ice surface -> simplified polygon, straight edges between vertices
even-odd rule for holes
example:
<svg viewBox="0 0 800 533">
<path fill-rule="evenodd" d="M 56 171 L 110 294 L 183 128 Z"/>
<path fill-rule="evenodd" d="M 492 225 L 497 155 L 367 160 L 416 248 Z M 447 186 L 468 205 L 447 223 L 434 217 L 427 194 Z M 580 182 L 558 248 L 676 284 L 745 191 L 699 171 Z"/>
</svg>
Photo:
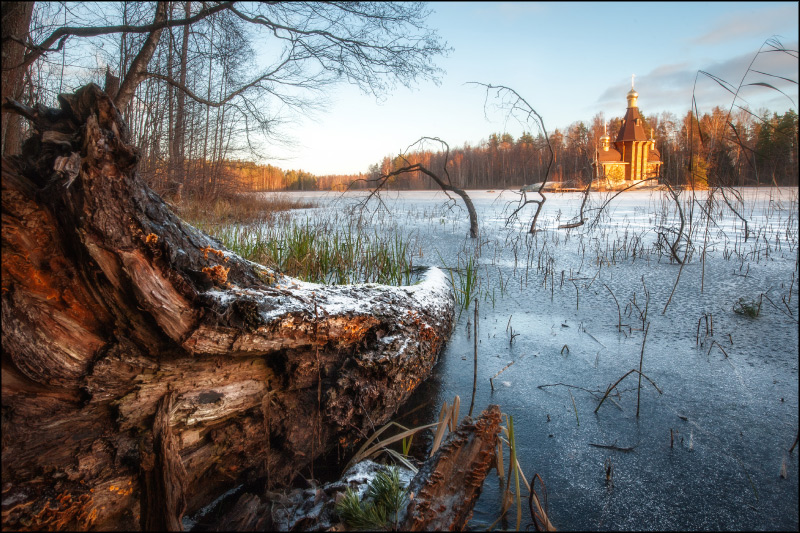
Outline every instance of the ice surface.
<svg viewBox="0 0 800 533">
<path fill-rule="evenodd" d="M 742 222 L 718 199 L 712 224 L 698 224 L 702 192 L 693 207 L 695 252 L 683 268 L 657 249 L 658 233 L 678 221 L 671 200 L 658 191 L 628 192 L 611 201 L 596 228 L 556 229 L 576 216 L 582 197 L 577 193 L 549 194 L 535 237 L 527 233 L 534 206 L 508 225 L 508 213 L 517 197 L 510 193 L 469 192 L 479 213 L 481 238 L 467 239 L 469 227 L 465 209 L 447 206 L 441 193 L 422 192 L 392 193 L 383 198 L 389 210 L 376 212 L 367 231 L 394 229 L 404 232 L 420 255 L 413 262 L 448 268 L 477 252 L 479 268 L 478 384 L 475 410 L 494 402 L 514 418 L 519 460 L 529 480 L 537 472 L 546 482 L 551 520 L 561 530 L 647 529 L 664 530 L 798 530 L 798 452 L 787 453 L 798 432 L 798 217 L 797 188 L 743 190 L 749 234 L 745 243 Z M 463 313 L 432 377 L 400 412 L 428 403 L 421 423 L 435 421 L 440 405 L 459 394 L 464 405 L 471 396 L 473 376 L 473 308 Z M 470 524 L 473 529 L 483 529 L 496 520 L 501 503 L 497 484 L 489 477 Z M 641 370 L 657 384 L 663 395 L 643 379 L 637 418 L 637 375 L 627 377 L 595 415 L 594 411 L 607 387 L 639 364 L 644 336 L 641 314 L 646 307 L 649 325 Z M 351 197 L 314 193 L 321 207 L 296 213 L 298 218 L 338 216 Z M 407 287 L 418 299 L 430 298 L 446 273 L 432 269 L 422 286 Z M 753 319 L 732 312 L 738 298 L 757 299 L 763 293 L 761 315 Z M 358 302 L 333 297 L 321 305 L 327 311 L 357 308 Z M 493 393 L 487 381 L 510 361 L 516 361 L 496 381 Z M 595 447 L 589 443 L 636 448 L 630 453 Z M 606 484 L 605 461 L 613 463 L 613 486 Z M 609 196 L 595 194 L 588 208 L 597 208 Z M 789 479 L 778 476 L 785 460 Z M 680 281 L 664 313 L 680 270 Z M 303 284 L 307 296 L 315 288 Z M 693 203 L 683 204 L 687 215 Z"/>
</svg>

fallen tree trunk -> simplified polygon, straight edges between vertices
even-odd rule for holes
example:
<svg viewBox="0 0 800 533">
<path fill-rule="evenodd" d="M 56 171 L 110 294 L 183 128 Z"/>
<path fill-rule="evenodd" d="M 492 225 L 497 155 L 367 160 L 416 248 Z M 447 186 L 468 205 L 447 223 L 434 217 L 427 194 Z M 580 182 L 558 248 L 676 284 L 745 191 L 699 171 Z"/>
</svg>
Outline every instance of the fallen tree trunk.
<svg viewBox="0 0 800 533">
<path fill-rule="evenodd" d="M 9 529 L 178 529 L 184 512 L 191 513 L 234 485 L 267 475 L 271 487 L 285 486 L 324 452 L 351 445 L 389 418 L 431 370 L 452 328 L 454 300 L 443 272 L 431 268 L 421 283 L 406 288 L 369 285 L 329 287 L 300 282 L 228 252 L 216 241 L 181 221 L 136 175 L 137 151 L 129 145 L 127 129 L 110 99 L 94 84 L 69 95 L 60 95 L 60 110 L 9 105 L 32 121 L 34 136 L 25 143 L 22 156 L 2 163 L 2 526 Z"/>
</svg>

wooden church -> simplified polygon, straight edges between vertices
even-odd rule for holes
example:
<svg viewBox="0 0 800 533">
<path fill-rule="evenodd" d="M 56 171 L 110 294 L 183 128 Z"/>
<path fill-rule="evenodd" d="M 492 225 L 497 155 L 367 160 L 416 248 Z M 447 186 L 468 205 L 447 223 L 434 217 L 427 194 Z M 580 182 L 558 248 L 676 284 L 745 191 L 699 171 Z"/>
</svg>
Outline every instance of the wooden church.
<svg viewBox="0 0 800 533">
<path fill-rule="evenodd" d="M 606 131 L 600 139 L 600 147 L 596 148 L 594 163 L 595 177 L 609 186 L 625 186 L 644 179 L 658 177 L 662 163 L 659 151 L 656 148 L 652 130 L 648 139 L 643 126 L 643 120 L 640 115 L 637 104 L 638 94 L 631 83 L 633 88 L 627 93 L 627 110 L 616 139 L 612 144 Z"/>
</svg>

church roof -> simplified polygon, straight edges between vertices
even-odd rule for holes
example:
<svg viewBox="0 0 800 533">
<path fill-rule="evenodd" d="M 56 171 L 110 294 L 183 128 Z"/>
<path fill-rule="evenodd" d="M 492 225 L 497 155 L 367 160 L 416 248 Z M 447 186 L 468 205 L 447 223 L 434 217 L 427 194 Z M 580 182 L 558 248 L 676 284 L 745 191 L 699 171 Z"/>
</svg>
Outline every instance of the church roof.
<svg viewBox="0 0 800 533">
<path fill-rule="evenodd" d="M 661 161 L 660 157 L 660 153 L 657 149 L 653 148 L 648 153 L 648 161 L 655 162 L 659 162 Z"/>
<path fill-rule="evenodd" d="M 600 162 L 622 162 L 622 154 L 617 150 L 610 146 L 608 151 L 598 150 L 597 153 L 597 160 Z"/>
<path fill-rule="evenodd" d="M 636 141 L 646 141 L 648 140 L 643 127 L 643 120 L 640 115 L 637 107 L 628 107 L 626 113 L 623 123 L 615 142 Z"/>
</svg>

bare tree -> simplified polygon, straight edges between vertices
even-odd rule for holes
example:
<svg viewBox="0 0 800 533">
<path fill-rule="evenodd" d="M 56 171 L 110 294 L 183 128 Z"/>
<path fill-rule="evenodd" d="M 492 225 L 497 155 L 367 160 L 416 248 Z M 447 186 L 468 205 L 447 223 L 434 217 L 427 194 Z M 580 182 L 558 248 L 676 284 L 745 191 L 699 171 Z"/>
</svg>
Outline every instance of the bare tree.
<svg viewBox="0 0 800 533">
<path fill-rule="evenodd" d="M 64 50 L 74 40 L 91 43 L 93 39 L 115 35 L 120 36 L 120 87 L 114 98 L 115 104 L 136 131 L 138 123 L 130 119 L 127 111 L 139 87 L 150 79 L 177 89 L 180 101 L 185 96 L 204 106 L 219 108 L 226 118 L 244 122 L 249 148 L 255 148 L 250 137 L 256 131 L 269 135 L 281 120 L 280 114 L 289 111 L 304 113 L 319 106 L 324 88 L 331 84 L 345 81 L 356 84 L 365 92 L 379 97 L 398 84 L 407 86 L 421 80 L 437 80 L 441 71 L 432 61 L 450 50 L 424 22 L 430 12 L 422 3 L 371 3 L 357 4 L 334 2 L 253 3 L 217 2 L 199 4 L 185 3 L 183 14 L 172 17 L 165 1 L 136 6 L 139 22 L 132 22 L 134 15 L 126 2 L 118 15 L 108 10 L 106 24 L 95 26 L 85 24 L 75 15 L 76 25 L 67 24 L 53 29 L 34 42 L 19 31 L 10 31 L 3 38 L 3 44 L 23 45 L 25 52 L 19 62 L 4 62 L 4 79 L 20 79 L 37 59 Z M 200 30 L 216 17 L 215 38 L 224 40 L 227 29 L 235 29 L 234 19 L 244 26 L 236 37 L 237 45 L 233 55 L 249 50 L 257 43 L 271 54 L 260 60 L 248 59 L 246 77 L 230 76 L 219 91 L 198 90 L 201 85 L 191 83 L 188 71 L 195 68 L 186 56 L 194 41 L 206 36 L 191 32 L 191 27 Z M 184 27 L 177 68 L 165 68 L 172 53 L 165 50 L 160 64 L 152 61 L 167 39 L 162 39 L 162 31 Z M 176 105 L 175 142 L 183 141 L 186 123 L 180 120 L 185 108 L 179 100 Z M 171 153 L 183 163 L 184 152 L 173 147 Z M 135 41 L 136 49 L 125 50 Z M 164 107 L 166 97 L 158 103 Z M 218 135 L 216 154 L 220 147 Z"/>
<path fill-rule="evenodd" d="M 467 209 L 470 222 L 470 238 L 477 238 L 479 229 L 477 215 L 473 202 L 467 193 L 462 189 L 453 185 L 447 166 L 449 159 L 449 145 L 440 138 L 422 137 L 413 143 L 402 153 L 398 157 L 405 163 L 402 167 L 394 169 L 386 173 L 380 173 L 376 176 L 351 182 L 350 187 L 359 182 L 364 182 L 373 189 L 359 205 L 364 209 L 371 198 L 380 198 L 380 192 L 392 178 L 408 174 L 421 173 L 430 178 L 448 197 L 452 201 L 449 192 L 457 194 L 463 201 Z M 427 140 L 437 142 L 445 146 L 446 150 L 442 170 L 445 177 L 443 178 L 419 163 L 411 163 L 407 158 L 407 154 L 411 148 Z"/>
<path fill-rule="evenodd" d="M 507 224 L 511 224 L 518 216 L 525 206 L 533 203 L 537 206 L 530 225 L 529 232 L 533 234 L 536 230 L 536 224 L 546 198 L 542 191 L 547 183 L 554 160 L 554 152 L 542 117 L 528 102 L 513 89 L 500 85 L 494 85 L 477 82 L 468 82 L 472 84 L 477 85 L 485 88 L 486 93 L 484 107 L 485 113 L 488 107 L 489 97 L 493 92 L 493 98 L 499 101 L 497 105 L 501 111 L 505 113 L 507 119 L 512 119 L 529 128 L 533 125 L 543 134 L 549 153 L 549 157 L 543 182 L 538 183 L 532 190 L 525 187 L 518 193 L 520 197 L 517 206 L 511 213 L 507 219 Z M 536 193 L 539 198 L 528 198 L 528 192 Z"/>
<path fill-rule="evenodd" d="M 3 2 L 2 7 L 2 76 L 2 99 L 10 98 L 19 100 L 22 94 L 23 86 L 23 77 L 19 71 L 15 71 L 15 75 L 7 71 L 8 66 L 20 64 L 25 54 L 24 39 L 28 32 L 33 10 L 33 2 Z M 15 154 L 20 151 L 22 140 L 21 135 L 22 121 L 18 115 L 2 110 L 2 154 Z M 22 42 L 11 40 L 12 36 L 18 37 Z"/>
</svg>

